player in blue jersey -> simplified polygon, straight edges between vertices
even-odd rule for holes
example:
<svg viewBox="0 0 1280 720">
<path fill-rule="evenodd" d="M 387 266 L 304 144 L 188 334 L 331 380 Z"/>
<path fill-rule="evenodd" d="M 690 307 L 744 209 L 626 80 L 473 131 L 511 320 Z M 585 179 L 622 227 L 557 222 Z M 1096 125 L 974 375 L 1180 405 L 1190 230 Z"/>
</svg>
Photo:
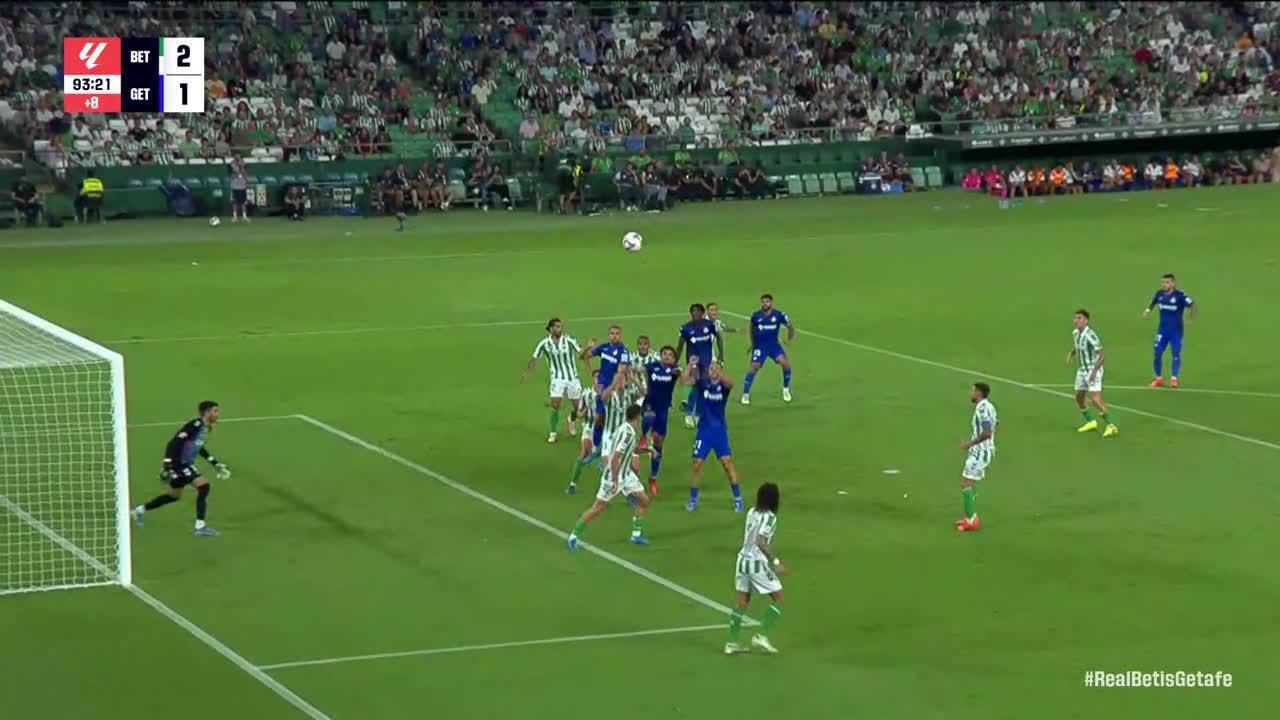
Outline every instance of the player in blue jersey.
<svg viewBox="0 0 1280 720">
<path fill-rule="evenodd" d="M 615 373 L 622 367 L 630 364 L 630 354 L 622 339 L 622 332 L 619 325 L 611 325 L 608 330 L 609 343 L 599 345 L 596 338 L 591 338 L 581 357 L 590 363 L 590 358 L 595 357 L 600 359 L 599 373 L 596 378 L 596 412 L 592 438 L 597 451 L 602 447 L 605 414 L 604 395 L 606 389 L 612 384 Z"/>
<path fill-rule="evenodd" d="M 683 381 L 695 385 L 699 396 L 698 402 L 702 414 L 695 438 L 693 450 L 693 464 L 691 477 L 690 500 L 686 509 L 692 511 L 698 508 L 702 466 L 710 452 L 715 452 L 731 484 L 735 512 L 740 512 L 744 509 L 728 436 L 726 417 L 726 407 L 733 384 L 725 375 L 720 363 L 711 363 L 705 372 L 701 372 L 695 359 L 689 363 L 682 376 Z"/>
<path fill-rule="evenodd" d="M 650 459 L 651 467 L 649 479 L 650 494 L 656 497 L 659 492 L 657 481 L 662 457 L 663 446 L 668 427 L 668 418 L 674 395 L 675 387 L 681 376 L 681 370 L 676 360 L 677 356 L 674 348 L 668 345 L 661 348 L 659 361 L 644 366 L 647 379 L 647 392 L 644 399 L 644 413 L 642 425 L 642 433 L 650 439 L 651 447 L 655 450 Z"/>
<path fill-rule="evenodd" d="M 1159 308 L 1159 327 L 1155 338 L 1153 363 L 1154 379 L 1149 387 L 1156 388 L 1163 386 L 1163 356 L 1166 348 L 1172 348 L 1172 362 L 1170 387 L 1178 388 L 1184 327 L 1184 311 L 1190 309 L 1190 315 L 1185 322 L 1192 322 L 1197 314 L 1197 309 L 1192 298 L 1176 287 L 1176 277 L 1172 274 L 1164 274 L 1161 280 L 1161 288 L 1153 296 L 1148 308 L 1141 314 L 1144 319 L 1149 317 L 1153 308 Z"/>
<path fill-rule="evenodd" d="M 792 398 L 790 388 L 792 373 L 792 366 L 783 346 L 783 342 L 789 345 L 794 339 L 795 329 L 787 314 L 773 306 L 773 296 L 767 293 L 761 296 L 761 309 L 751 315 L 749 329 L 751 344 L 750 368 L 745 377 L 741 404 L 750 405 L 750 392 L 756 376 L 766 359 L 770 359 L 781 366 L 783 379 L 782 395 L 784 402 L 791 402 Z M 780 331 L 785 326 L 787 330 L 786 341 L 780 341 Z"/>
<path fill-rule="evenodd" d="M 686 362 L 695 362 L 697 367 L 695 379 L 705 374 L 717 350 L 719 357 L 724 358 L 723 340 L 712 321 L 706 317 L 706 307 L 700 303 L 690 305 L 690 321 L 681 326 L 679 340 L 676 346 L 677 358 L 682 349 L 686 349 Z M 685 425 L 689 428 L 694 428 L 699 414 L 698 407 L 699 395 L 695 387 L 690 390 L 685 406 L 686 414 Z"/>
</svg>

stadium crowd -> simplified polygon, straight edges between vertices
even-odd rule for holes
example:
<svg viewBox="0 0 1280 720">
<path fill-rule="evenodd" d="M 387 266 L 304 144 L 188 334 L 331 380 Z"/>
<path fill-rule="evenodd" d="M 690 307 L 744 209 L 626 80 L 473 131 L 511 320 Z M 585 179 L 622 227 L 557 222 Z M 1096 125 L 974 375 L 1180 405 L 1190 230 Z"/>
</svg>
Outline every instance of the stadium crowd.
<svg viewBox="0 0 1280 720">
<path fill-rule="evenodd" d="M 620 146 L 632 150 L 835 137 L 849 139 L 1106 124 L 1136 124 L 1260 115 L 1277 111 L 1280 82 L 1274 59 L 1280 50 L 1280 2 L 1207 4 L 1163 2 L 605 3 L 278 2 L 10 4 L 0 7 L 0 117 L 13 141 L 50 165 L 128 165 L 247 156 L 249 160 L 324 159 L 361 155 L 455 156 L 503 140 L 552 158 L 571 152 L 593 157 Z M 61 112 L 61 37 L 143 34 L 206 37 L 207 113 L 163 119 L 92 115 L 69 118 Z"/>
</svg>

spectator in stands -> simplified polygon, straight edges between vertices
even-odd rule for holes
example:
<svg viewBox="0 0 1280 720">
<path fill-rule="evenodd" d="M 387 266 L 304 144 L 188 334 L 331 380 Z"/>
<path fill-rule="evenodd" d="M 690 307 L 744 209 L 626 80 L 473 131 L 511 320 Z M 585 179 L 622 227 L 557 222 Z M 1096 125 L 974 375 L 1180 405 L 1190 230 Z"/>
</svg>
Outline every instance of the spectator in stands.
<svg viewBox="0 0 1280 720">
<path fill-rule="evenodd" d="M 662 211 L 667 209 L 668 181 L 668 174 L 661 161 L 654 159 L 643 172 L 644 192 L 644 208 L 648 211 Z"/>
<path fill-rule="evenodd" d="M 74 205 L 77 224 L 81 222 L 87 223 L 90 214 L 95 214 L 99 223 L 103 220 L 101 210 L 105 194 L 105 186 L 97 176 L 95 170 L 89 170 L 81 183 Z"/>
<path fill-rule="evenodd" d="M 490 175 L 490 171 L 484 156 L 479 154 L 474 160 L 465 184 L 468 198 L 476 198 L 487 211 L 489 199 L 489 190 L 488 186 Z"/>
<path fill-rule="evenodd" d="M 1220 177 L 1220 184 L 1230 184 L 1232 185 L 1247 182 L 1249 170 L 1241 160 L 1238 154 L 1232 153 L 1227 160 L 1223 172 Z"/>
<path fill-rule="evenodd" d="M 985 174 L 983 180 L 983 186 L 987 193 L 995 197 L 1006 198 L 1006 183 L 1002 173 L 997 166 L 993 165 L 989 169 Z"/>
<path fill-rule="evenodd" d="M 35 226 L 40 223 L 44 210 L 42 198 L 34 184 L 30 182 L 27 176 L 22 175 L 12 184 L 11 193 L 15 208 L 15 223 L 25 221 L 28 226 Z"/>
<path fill-rule="evenodd" d="M 302 221 L 305 208 L 305 196 L 302 185 L 297 183 L 293 183 L 288 186 L 283 202 L 286 214 L 289 220 L 294 221 Z"/>
<path fill-rule="evenodd" d="M 1086 161 L 1082 166 L 1079 175 L 1079 186 L 1083 192 L 1097 192 L 1101 187 L 1102 181 L 1098 172 L 1094 167 L 1091 162 Z"/>
</svg>

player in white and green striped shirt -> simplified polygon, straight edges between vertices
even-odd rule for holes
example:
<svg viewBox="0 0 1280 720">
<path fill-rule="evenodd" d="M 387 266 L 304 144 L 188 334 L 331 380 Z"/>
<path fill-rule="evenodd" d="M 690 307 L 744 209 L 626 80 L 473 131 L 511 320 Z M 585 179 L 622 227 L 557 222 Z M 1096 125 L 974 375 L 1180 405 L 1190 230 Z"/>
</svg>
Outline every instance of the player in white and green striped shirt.
<svg viewBox="0 0 1280 720">
<path fill-rule="evenodd" d="M 539 342 L 521 375 L 521 383 L 525 382 L 540 358 L 545 357 L 550 371 L 550 383 L 549 390 L 551 410 L 550 414 L 548 443 L 556 442 L 562 400 L 566 395 L 572 404 L 567 423 L 569 435 L 576 434 L 575 421 L 579 413 L 581 404 L 581 388 L 577 364 L 582 349 L 575 339 L 563 333 L 563 324 L 559 318 L 551 318 L 546 327 L 549 334 Z"/>
<path fill-rule="evenodd" d="M 612 438 L 613 443 L 606 455 L 606 466 L 602 475 L 599 491 L 591 507 L 584 511 L 567 539 L 569 548 L 576 550 L 587 525 L 605 509 L 610 501 L 619 494 L 623 494 L 634 500 L 635 510 L 630 541 L 636 544 L 646 545 L 650 542 L 644 535 L 644 523 L 649 507 L 649 500 L 637 475 L 633 470 L 637 454 L 650 454 L 651 450 L 641 445 L 640 423 L 643 411 L 639 405 L 632 405 L 626 409 L 623 425 L 615 429 Z"/>
<path fill-rule="evenodd" d="M 582 471 L 589 465 L 594 463 L 599 464 L 600 450 L 594 446 L 593 434 L 587 429 L 593 427 L 595 420 L 598 395 L 595 389 L 599 376 L 599 369 L 592 371 L 590 384 L 582 390 L 581 410 L 583 423 L 583 430 L 581 438 L 581 449 L 579 457 L 575 462 L 570 481 L 566 489 L 566 494 L 574 494 L 576 490 L 576 483 Z"/>
<path fill-rule="evenodd" d="M 738 554 L 735 569 L 735 588 L 737 601 L 729 621 L 729 639 L 724 648 L 725 655 L 748 652 L 749 648 L 739 642 L 742 621 L 753 595 L 769 595 L 772 601 L 758 632 L 752 639 L 751 645 L 771 654 L 778 652 L 768 639 L 768 634 L 781 615 L 784 600 L 783 587 L 778 575 L 787 575 L 787 570 L 772 549 L 780 500 L 780 489 L 775 483 L 765 482 L 758 490 L 755 505 L 747 513 L 743 543 Z"/>
<path fill-rule="evenodd" d="M 1078 362 L 1075 380 L 1075 398 L 1085 422 L 1077 431 L 1082 433 L 1096 430 L 1100 426 L 1086 405 L 1086 395 L 1090 396 L 1105 423 L 1103 438 L 1118 435 L 1118 428 L 1113 422 L 1109 409 L 1102 396 L 1103 368 L 1106 358 L 1100 338 L 1090 325 L 1090 313 L 1084 309 L 1078 309 L 1074 315 L 1073 348 L 1065 360 L 1069 366 L 1074 361 Z"/>
</svg>

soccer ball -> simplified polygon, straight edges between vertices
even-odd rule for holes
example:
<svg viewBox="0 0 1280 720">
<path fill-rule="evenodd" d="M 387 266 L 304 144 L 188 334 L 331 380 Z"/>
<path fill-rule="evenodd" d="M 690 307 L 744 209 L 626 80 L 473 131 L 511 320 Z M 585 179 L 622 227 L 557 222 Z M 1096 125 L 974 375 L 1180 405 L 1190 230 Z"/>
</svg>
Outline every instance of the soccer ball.
<svg viewBox="0 0 1280 720">
<path fill-rule="evenodd" d="M 637 252 L 642 248 L 643 238 L 638 232 L 629 232 L 624 235 L 622 242 L 623 249 L 629 252 Z"/>
<path fill-rule="evenodd" d="M 209 218 L 209 225 L 212 227 L 216 227 L 220 225 L 220 217 L 214 216 Z"/>
</svg>

